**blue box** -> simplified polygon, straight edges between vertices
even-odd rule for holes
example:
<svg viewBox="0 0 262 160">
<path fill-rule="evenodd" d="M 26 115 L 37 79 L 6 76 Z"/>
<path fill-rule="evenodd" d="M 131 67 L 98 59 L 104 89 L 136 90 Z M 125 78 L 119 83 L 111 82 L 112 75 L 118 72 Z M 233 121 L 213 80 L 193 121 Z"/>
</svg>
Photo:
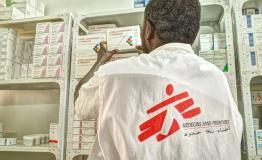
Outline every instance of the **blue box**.
<svg viewBox="0 0 262 160">
<path fill-rule="evenodd" d="M 151 1 L 149 0 L 134 0 L 134 7 L 137 8 L 141 8 L 147 6 L 147 4 Z"/>
</svg>

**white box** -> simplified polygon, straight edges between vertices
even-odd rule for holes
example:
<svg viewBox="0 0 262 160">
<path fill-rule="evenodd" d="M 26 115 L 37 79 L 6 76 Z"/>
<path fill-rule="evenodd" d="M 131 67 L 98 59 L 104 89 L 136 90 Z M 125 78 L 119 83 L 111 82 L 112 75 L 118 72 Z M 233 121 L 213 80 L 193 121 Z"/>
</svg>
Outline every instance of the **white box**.
<svg viewBox="0 0 262 160">
<path fill-rule="evenodd" d="M 54 123 L 51 123 L 50 126 L 49 141 L 49 143 L 52 143 L 57 144 L 59 142 L 58 133 L 58 124 Z"/>
<path fill-rule="evenodd" d="M 90 35 L 80 36 L 78 37 L 77 48 L 77 55 L 92 55 L 96 56 L 97 54 L 95 50 L 99 50 L 100 48 L 100 43 L 106 41 L 106 34 L 93 34 L 95 35 Z"/>
<path fill-rule="evenodd" d="M 46 22 L 42 23 L 38 23 L 36 27 L 36 32 L 37 34 L 42 33 L 50 33 L 51 31 L 51 23 L 49 22 Z"/>
<path fill-rule="evenodd" d="M 243 26 L 244 28 L 243 29 L 247 31 L 245 32 L 262 32 L 262 15 L 260 14 L 256 15 L 253 15 L 243 16 L 243 22 L 244 26 Z"/>
<path fill-rule="evenodd" d="M 106 34 L 108 29 L 117 28 L 116 24 L 104 24 L 100 25 L 90 25 L 88 28 L 89 34 L 99 34 L 101 33 L 104 34 L 102 33 Z"/>
<path fill-rule="evenodd" d="M 257 155 L 262 155 L 262 130 L 257 130 L 255 131 L 256 139 L 256 143 Z"/>
<path fill-rule="evenodd" d="M 33 61 L 33 65 L 34 67 L 38 67 L 47 66 L 48 64 L 48 56 L 46 55 L 43 55 L 39 56 L 34 56 Z"/>
<path fill-rule="evenodd" d="M 47 71 L 47 77 L 50 78 L 60 78 L 62 75 L 62 69 L 61 65 L 57 65 L 59 66 L 48 66 Z"/>
<path fill-rule="evenodd" d="M 199 54 L 200 58 L 201 57 L 207 61 L 213 64 L 214 62 L 214 51 L 200 51 Z"/>
<path fill-rule="evenodd" d="M 73 134 L 76 135 L 84 135 L 95 136 L 96 134 L 96 132 L 94 128 L 74 128 L 73 130 Z"/>
<path fill-rule="evenodd" d="M 27 4 L 33 6 L 31 7 L 36 7 L 36 1 L 39 1 L 37 0 L 12 0 L 13 4 Z"/>
<path fill-rule="evenodd" d="M 121 52 L 122 51 L 136 51 L 136 46 L 137 46 L 141 45 L 140 30 L 140 26 L 132 26 L 128 27 L 124 27 L 112 29 L 109 29 L 107 32 L 107 46 L 109 51 L 111 51 L 115 49 L 117 49 Z"/>
<path fill-rule="evenodd" d="M 65 32 L 65 23 L 63 22 L 53 22 L 55 23 L 51 23 L 51 31 L 52 33 L 56 33 Z"/>
<path fill-rule="evenodd" d="M 35 44 L 38 45 L 49 44 L 51 38 L 50 37 L 49 33 L 44 33 L 42 34 L 36 34 L 35 40 Z"/>
<path fill-rule="evenodd" d="M 132 57 L 138 56 L 140 54 L 136 53 L 128 53 L 124 54 L 116 54 L 112 56 L 111 61 L 115 61 L 125 59 Z"/>
<path fill-rule="evenodd" d="M 5 138 L 6 140 L 6 144 L 4 145 L 9 146 L 16 145 L 17 138 Z"/>
<path fill-rule="evenodd" d="M 6 138 L 0 138 L 0 146 L 5 146 L 6 144 Z"/>
<path fill-rule="evenodd" d="M 47 55 L 49 54 L 49 44 L 44 44 L 42 45 L 35 45 L 34 48 L 34 56 Z"/>
<path fill-rule="evenodd" d="M 2 7 L 4 8 L 0 8 L 0 20 L 11 20 L 22 19 L 26 16 L 23 13 L 16 8 L 14 7 Z"/>
<path fill-rule="evenodd" d="M 95 121 L 74 121 L 74 127 L 77 128 L 82 128 L 80 127 L 87 128 L 95 128 L 96 127 L 96 123 L 98 122 Z"/>
<path fill-rule="evenodd" d="M 251 8 L 247 9 L 243 9 L 243 14 L 246 15 L 252 15 L 259 14 L 259 9 L 255 8 Z"/>
<path fill-rule="evenodd" d="M 89 155 L 93 146 L 93 143 L 87 143 L 73 142 L 73 149 L 80 150 L 78 149 L 85 150 L 86 150 L 85 153 Z"/>
<path fill-rule="evenodd" d="M 50 44 L 53 44 L 64 43 L 64 33 L 52 33 L 51 36 L 50 40 Z"/>
<path fill-rule="evenodd" d="M 47 77 L 47 67 L 45 66 L 43 67 L 33 67 L 32 73 L 32 77 L 35 78 L 43 78 Z"/>
<path fill-rule="evenodd" d="M 257 70 L 258 68 L 258 59 L 257 52 L 255 51 L 250 50 L 252 51 L 247 51 L 246 54 L 246 66 L 247 64 L 246 69 L 249 70 Z"/>
<path fill-rule="evenodd" d="M 24 13 L 24 17 L 27 18 L 32 18 L 36 16 L 36 9 L 32 6 L 28 4 L 24 3 L 20 3 L 22 4 L 12 4 L 13 7 L 15 7 L 23 13 Z"/>
<path fill-rule="evenodd" d="M 200 45 L 201 51 L 207 51 L 212 50 L 214 49 L 213 40 L 213 35 L 211 34 L 201 34 L 200 37 Z"/>
<path fill-rule="evenodd" d="M 219 49 L 221 50 L 215 50 L 214 53 L 214 63 L 220 70 L 224 72 L 228 72 L 228 66 L 227 55 L 227 51 L 223 49 Z"/>
<path fill-rule="evenodd" d="M 14 70 L 13 69 L 13 74 L 12 78 L 15 79 L 19 79 L 21 74 L 21 63 L 14 62 L 16 63 L 13 64 Z"/>
<path fill-rule="evenodd" d="M 27 70 L 28 75 L 27 76 L 28 78 L 32 78 L 33 72 L 33 64 L 29 64 L 28 67 L 28 72 Z"/>
<path fill-rule="evenodd" d="M 22 64 L 21 67 L 21 78 L 27 78 L 28 76 L 28 64 Z"/>
<path fill-rule="evenodd" d="M 62 65 L 62 55 L 60 54 L 56 54 L 58 55 L 49 55 L 48 58 L 48 66 L 55 66 Z"/>
<path fill-rule="evenodd" d="M 45 16 L 45 13 L 41 11 L 37 10 L 36 11 L 36 15 L 35 13 L 36 17 L 40 17 Z"/>
<path fill-rule="evenodd" d="M 45 4 L 42 2 L 38 0 L 36 2 L 36 9 L 43 13 L 44 15 L 45 11 Z"/>
<path fill-rule="evenodd" d="M 0 0 L 0 7 L 6 7 L 6 0 Z"/>
<path fill-rule="evenodd" d="M 73 135 L 73 142 L 78 142 L 82 143 L 80 142 L 94 143 L 96 138 L 95 136 L 85 136 L 77 135 Z"/>
<path fill-rule="evenodd" d="M 226 34 L 224 33 L 214 33 L 214 50 L 222 49 L 226 49 L 227 47 L 226 38 Z"/>
<path fill-rule="evenodd" d="M 253 122 L 254 130 L 259 130 L 259 119 L 257 118 L 253 118 Z"/>
<path fill-rule="evenodd" d="M 78 56 L 76 57 L 75 70 L 75 78 L 81 78 L 85 76 L 96 62 L 97 58 L 98 57 L 94 55 L 92 56 Z"/>
<path fill-rule="evenodd" d="M 49 53 L 50 55 L 63 54 L 64 52 L 64 45 L 62 44 L 50 44 L 49 47 Z"/>
</svg>

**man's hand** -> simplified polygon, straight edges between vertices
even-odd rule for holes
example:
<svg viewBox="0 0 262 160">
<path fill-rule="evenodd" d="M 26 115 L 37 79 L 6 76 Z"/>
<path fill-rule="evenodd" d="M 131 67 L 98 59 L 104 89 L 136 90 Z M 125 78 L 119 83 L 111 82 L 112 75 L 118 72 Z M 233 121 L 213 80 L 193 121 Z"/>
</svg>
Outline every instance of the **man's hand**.
<svg viewBox="0 0 262 160">
<path fill-rule="evenodd" d="M 101 42 L 99 48 L 94 49 L 97 54 L 97 60 L 93 67 L 91 69 L 80 81 L 76 87 L 74 95 L 74 102 L 76 101 L 79 96 L 79 91 L 83 84 L 87 83 L 93 76 L 94 75 L 94 71 L 95 73 L 101 65 L 103 65 L 109 61 L 111 61 L 110 60 L 114 54 L 118 53 L 118 50 L 108 51 L 107 52 L 106 42 Z"/>
</svg>

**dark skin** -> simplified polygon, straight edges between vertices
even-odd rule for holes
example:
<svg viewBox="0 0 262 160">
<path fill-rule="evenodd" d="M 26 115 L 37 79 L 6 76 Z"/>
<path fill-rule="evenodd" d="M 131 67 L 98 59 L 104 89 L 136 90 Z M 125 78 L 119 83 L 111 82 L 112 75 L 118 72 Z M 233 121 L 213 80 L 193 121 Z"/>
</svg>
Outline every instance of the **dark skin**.
<svg viewBox="0 0 262 160">
<path fill-rule="evenodd" d="M 91 69 L 80 81 L 76 87 L 75 93 L 74 96 L 74 101 L 76 101 L 79 95 L 79 91 L 83 84 L 87 83 L 94 75 L 94 74 L 98 69 L 100 66 L 106 64 L 111 59 L 113 55 L 118 53 L 118 51 L 117 50 L 111 51 L 107 51 L 106 48 L 106 43 L 104 42 L 103 41 L 100 45 L 101 50 L 97 51 L 97 60 L 93 67 Z M 143 31 L 141 35 L 142 42 L 142 46 L 138 46 L 137 49 L 140 53 L 144 53 L 148 54 L 155 49 L 163 45 L 163 44 L 159 38 L 158 37 L 153 25 L 148 21 L 145 21 Z"/>
</svg>

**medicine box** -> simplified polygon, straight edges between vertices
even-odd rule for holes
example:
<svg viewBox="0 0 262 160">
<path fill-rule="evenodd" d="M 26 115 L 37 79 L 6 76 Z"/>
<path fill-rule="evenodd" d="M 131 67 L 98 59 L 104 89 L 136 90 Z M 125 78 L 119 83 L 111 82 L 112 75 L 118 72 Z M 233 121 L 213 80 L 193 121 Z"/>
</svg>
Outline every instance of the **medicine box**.
<svg viewBox="0 0 262 160">
<path fill-rule="evenodd" d="M 47 65 L 50 66 L 55 66 L 62 65 L 62 55 L 60 54 L 56 54 L 58 55 L 48 55 Z"/>
<path fill-rule="evenodd" d="M 134 7 L 137 8 L 146 7 L 148 4 L 150 0 L 134 0 Z"/>
<path fill-rule="evenodd" d="M 101 25 L 92 25 L 88 26 L 88 33 L 91 34 L 106 34 L 106 33 L 108 29 L 117 28 L 117 25 L 115 24 L 103 24 Z"/>
<path fill-rule="evenodd" d="M 49 53 L 49 45 L 48 44 L 45 44 L 41 45 L 35 45 L 34 48 L 34 55 L 37 56 L 44 55 L 48 55 Z"/>
<path fill-rule="evenodd" d="M 247 9 L 243 9 L 243 15 L 252 15 L 259 14 L 259 9 L 257 8 L 249 8 Z"/>
<path fill-rule="evenodd" d="M 117 50 L 125 52 L 126 51 L 136 51 L 136 46 L 137 46 L 141 45 L 140 30 L 140 26 L 131 26 L 129 27 L 125 27 L 110 29 L 107 32 L 107 46 L 109 51 L 111 51 L 117 49 Z"/>
<path fill-rule="evenodd" d="M 50 125 L 50 129 L 49 132 L 50 130 L 49 137 L 49 143 L 58 143 L 59 139 L 58 138 L 58 124 L 55 123 L 51 123 Z"/>
<path fill-rule="evenodd" d="M 86 152 L 86 154 L 89 154 L 88 151 L 89 153 L 92 148 L 93 144 L 94 143 L 85 143 L 77 142 L 73 142 L 73 149 L 80 150 L 78 149 L 85 150 L 89 150 L 84 152 Z"/>
<path fill-rule="evenodd" d="M 201 57 L 207 61 L 213 64 L 214 62 L 214 51 L 200 51 L 199 54 L 200 58 Z"/>
<path fill-rule="evenodd" d="M 82 143 L 80 142 L 94 143 L 96 138 L 95 136 L 87 136 L 77 135 L 73 135 L 73 142 L 78 142 Z"/>
<path fill-rule="evenodd" d="M 201 51 L 206 51 L 213 50 L 214 48 L 213 43 L 214 45 L 213 40 L 213 35 L 211 34 L 201 34 L 200 37 L 200 45 Z"/>
<path fill-rule="evenodd" d="M 95 50 L 99 50 L 100 48 L 100 43 L 106 41 L 106 34 L 96 34 L 92 35 L 88 35 L 80 36 L 78 37 L 77 48 L 77 56 L 80 55 L 80 56 L 85 55 L 92 55 L 96 56 L 97 54 Z"/>
<path fill-rule="evenodd" d="M 51 23 L 49 22 L 46 22 L 42 23 L 38 23 L 36 27 L 36 33 L 40 34 L 41 33 L 50 33 L 51 31 Z"/>
<path fill-rule="evenodd" d="M 38 78 L 43 78 L 47 77 L 47 66 L 42 66 L 44 67 L 33 67 L 32 73 L 32 77 L 37 79 Z"/>
<path fill-rule="evenodd" d="M 17 4 L 12 4 L 12 6 L 17 8 L 17 9 L 23 13 L 25 18 L 30 18 L 35 17 L 36 9 L 32 6 L 28 4 L 24 3 L 19 4 L 21 3 Z"/>
<path fill-rule="evenodd" d="M 83 128 L 81 127 L 86 128 L 95 128 L 96 126 L 96 121 L 74 121 L 74 127 L 77 128 Z"/>
<path fill-rule="evenodd" d="M 47 77 L 50 78 L 60 78 L 62 75 L 62 69 L 61 65 L 57 65 L 59 66 L 48 66 L 47 71 Z"/>
<path fill-rule="evenodd" d="M 32 78 L 33 76 L 33 64 L 29 64 L 28 67 L 28 73 L 27 78 Z"/>
<path fill-rule="evenodd" d="M 256 143 L 257 155 L 262 155 L 262 130 L 257 130 L 255 131 L 256 139 Z"/>
<path fill-rule="evenodd" d="M 63 54 L 64 52 L 64 45 L 60 43 L 61 44 L 50 44 L 49 47 L 49 53 L 50 55 Z"/>
<path fill-rule="evenodd" d="M 227 58 L 227 54 L 226 50 L 220 49 L 222 50 L 215 50 L 214 53 L 214 60 L 213 64 L 217 66 L 220 70 L 224 72 L 228 72 L 228 65 Z"/>
<path fill-rule="evenodd" d="M 262 14 L 256 14 L 258 15 L 253 15 L 243 16 L 243 22 L 244 26 L 243 27 L 245 28 L 243 28 L 246 32 L 250 33 L 251 32 L 262 32 Z"/>
<path fill-rule="evenodd" d="M 65 23 L 63 22 L 53 22 L 55 23 L 51 23 L 51 32 L 54 33 L 65 32 Z"/>
<path fill-rule="evenodd" d="M 21 11 L 14 7 L 4 7 L 0 8 L 0 20 L 10 20 L 23 19 L 25 16 Z"/>
<path fill-rule="evenodd" d="M 252 91 L 251 94 L 251 100 L 252 104 L 262 104 L 262 91 Z"/>
<path fill-rule="evenodd" d="M 36 7 L 36 1 L 39 1 L 37 0 L 9 0 L 11 4 L 27 4 L 33 6 L 31 7 Z"/>
<path fill-rule="evenodd" d="M 259 69 L 258 64 L 258 56 L 256 51 L 254 50 L 247 50 L 246 53 L 246 59 L 245 57 L 246 61 L 246 67 L 244 67 L 248 70 L 257 70 Z"/>
<path fill-rule="evenodd" d="M 53 33 L 51 34 L 50 43 L 53 44 L 64 43 L 64 33 Z"/>
<path fill-rule="evenodd" d="M 43 14 L 44 16 L 45 10 L 45 4 L 39 0 L 37 0 L 36 3 L 36 10 Z"/>
<path fill-rule="evenodd" d="M 88 56 L 77 56 L 76 59 L 75 66 L 76 64 L 75 69 L 75 78 L 81 78 L 85 76 L 89 71 L 95 63 L 97 59 L 97 56 L 95 55 L 91 55 L 93 56 L 86 55 Z"/>
<path fill-rule="evenodd" d="M 38 45 L 49 44 L 50 40 L 50 36 L 49 33 L 43 33 L 41 34 L 36 34 L 35 40 L 35 44 Z"/>
<path fill-rule="evenodd" d="M 73 130 L 73 134 L 76 135 L 82 135 L 95 136 L 96 134 L 96 132 L 94 128 L 74 128 Z"/>
<path fill-rule="evenodd" d="M 227 47 L 226 38 L 226 34 L 224 33 L 214 33 L 214 50 L 222 49 L 226 49 Z"/>
<path fill-rule="evenodd" d="M 259 130 L 259 118 L 253 118 L 253 122 L 254 130 Z"/>
<path fill-rule="evenodd" d="M 34 67 L 38 67 L 47 66 L 48 64 L 48 56 L 46 55 L 43 55 L 39 56 L 34 56 L 33 61 L 33 65 Z"/>
<path fill-rule="evenodd" d="M 28 76 L 28 69 L 29 65 L 27 64 L 22 64 L 21 67 L 21 78 L 27 78 Z"/>
</svg>

